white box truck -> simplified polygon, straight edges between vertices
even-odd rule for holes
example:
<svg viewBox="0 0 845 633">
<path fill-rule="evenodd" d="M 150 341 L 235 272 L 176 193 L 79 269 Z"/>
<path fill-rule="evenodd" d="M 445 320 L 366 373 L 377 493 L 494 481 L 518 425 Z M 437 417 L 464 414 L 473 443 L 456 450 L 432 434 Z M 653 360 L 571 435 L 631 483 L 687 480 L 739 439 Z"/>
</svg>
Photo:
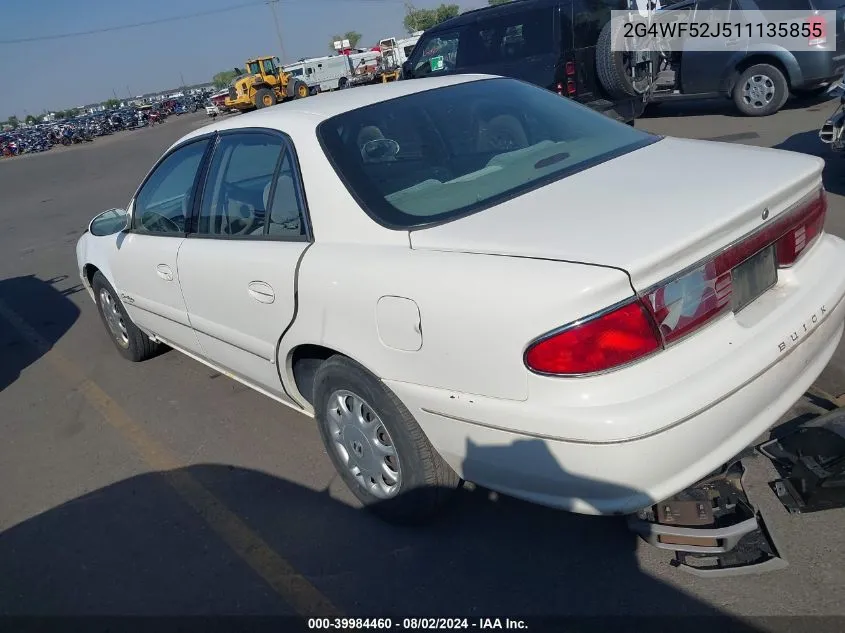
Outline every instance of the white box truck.
<svg viewBox="0 0 845 633">
<path fill-rule="evenodd" d="M 283 67 L 285 71 L 303 80 L 314 93 L 321 91 L 328 91 L 346 87 L 349 83 L 352 74 L 352 70 L 349 58 L 345 55 L 337 55 L 303 60 Z"/>
</svg>

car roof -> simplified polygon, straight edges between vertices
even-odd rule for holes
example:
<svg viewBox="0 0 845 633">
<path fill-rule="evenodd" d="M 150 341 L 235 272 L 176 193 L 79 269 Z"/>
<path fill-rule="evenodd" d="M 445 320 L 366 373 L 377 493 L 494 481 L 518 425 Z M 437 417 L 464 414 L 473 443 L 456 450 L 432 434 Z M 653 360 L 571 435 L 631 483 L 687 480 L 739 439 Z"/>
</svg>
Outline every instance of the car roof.
<svg viewBox="0 0 845 633">
<path fill-rule="evenodd" d="M 397 81 L 323 93 L 305 99 L 290 101 L 218 121 L 187 134 L 173 145 L 178 145 L 192 138 L 204 135 L 211 132 L 245 128 L 265 128 L 289 131 L 291 127 L 309 127 L 314 129 L 322 122 L 336 115 L 397 98 L 434 89 L 476 81 L 490 79 L 507 79 L 493 75 L 475 74 L 460 74 L 439 77 Z"/>
<path fill-rule="evenodd" d="M 457 16 L 444 21 L 426 30 L 421 38 L 430 33 L 439 32 L 472 23 L 478 20 L 524 10 L 530 10 L 560 4 L 568 0 L 513 0 L 502 4 L 487 6 L 466 11 Z"/>
</svg>

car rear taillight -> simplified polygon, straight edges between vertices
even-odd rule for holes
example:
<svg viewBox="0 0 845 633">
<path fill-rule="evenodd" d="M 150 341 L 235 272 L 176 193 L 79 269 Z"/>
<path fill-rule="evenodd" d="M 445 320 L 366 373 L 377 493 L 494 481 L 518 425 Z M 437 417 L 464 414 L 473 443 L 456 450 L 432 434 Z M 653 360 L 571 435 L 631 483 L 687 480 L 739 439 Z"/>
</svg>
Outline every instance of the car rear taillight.
<svg viewBox="0 0 845 633">
<path fill-rule="evenodd" d="M 808 40 L 808 46 L 823 46 L 827 43 L 826 30 L 826 22 L 822 16 L 811 16 L 806 21 L 809 27 L 810 34 Z"/>
<path fill-rule="evenodd" d="M 639 299 L 622 306 L 589 318 L 546 336 L 531 345 L 525 353 L 525 362 L 528 368 L 539 373 L 570 376 L 596 373 L 616 368 L 642 358 L 662 348 L 650 316 Z"/>
<path fill-rule="evenodd" d="M 828 206 L 826 194 L 823 190 L 818 196 L 798 209 L 783 223 L 787 231 L 777 240 L 776 245 L 777 260 L 779 268 L 786 268 L 792 266 L 809 247 L 816 241 L 823 231 Z"/>
<path fill-rule="evenodd" d="M 736 242 L 707 260 L 644 293 L 645 305 L 651 310 L 666 345 L 670 344 L 689 334 L 729 310 L 731 306 L 732 280 L 731 271 L 740 264 L 769 246 L 775 245 L 777 267 L 782 268 L 792 266 L 821 233 L 827 208 L 826 193 L 823 188 L 757 232 Z"/>
<path fill-rule="evenodd" d="M 767 247 L 774 246 L 778 269 L 792 266 L 822 234 L 828 204 L 825 189 L 821 189 L 753 234 L 734 243 L 718 253 L 644 292 L 636 299 L 617 307 L 583 319 L 540 338 L 529 346 L 524 357 L 526 367 L 538 373 L 561 376 L 574 376 L 594 374 L 618 368 L 646 357 L 678 341 L 731 310 L 733 289 L 732 270 Z"/>
</svg>

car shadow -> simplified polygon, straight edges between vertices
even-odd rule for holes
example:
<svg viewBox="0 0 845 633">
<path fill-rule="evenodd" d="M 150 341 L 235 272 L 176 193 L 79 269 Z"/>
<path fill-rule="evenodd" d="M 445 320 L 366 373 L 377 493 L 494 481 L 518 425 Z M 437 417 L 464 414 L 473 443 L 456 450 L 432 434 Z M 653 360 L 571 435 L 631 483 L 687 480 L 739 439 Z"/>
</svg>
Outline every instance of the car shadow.
<svg viewBox="0 0 845 633">
<path fill-rule="evenodd" d="M 631 618 L 648 617 L 648 630 L 703 630 L 750 631 L 760 630 L 733 618 L 640 570 L 635 555 L 638 539 L 627 529 L 624 519 L 576 515 L 529 504 L 477 487 L 462 487 L 445 513 L 423 527 L 389 526 L 368 512 L 336 500 L 327 490 L 317 490 L 261 472 L 222 464 L 203 464 L 167 471 L 142 474 L 93 491 L 15 525 L 0 535 L 0 616 L 66 615 L 229 616 L 304 614 L 321 616 L 322 596 L 348 617 L 422 617 L 513 618 L 566 617 L 547 629 L 535 622 L 531 630 L 594 630 L 647 630 Z M 497 447 L 467 445 L 467 471 L 482 462 L 531 459 L 538 471 L 562 470 L 541 440 L 528 440 Z M 603 481 L 570 477 L 572 484 L 591 486 L 599 495 L 618 496 L 635 492 Z M 238 630 L 251 630 L 247 620 L 239 620 Z M 172 630 L 158 622 L 154 631 Z M 684 573 L 667 566 L 667 574 Z M 304 585 L 295 568 L 312 586 Z M 197 630 L 211 630 L 204 622 Z"/>
<path fill-rule="evenodd" d="M 845 163 L 843 163 L 844 154 L 833 152 L 828 144 L 822 142 L 819 137 L 819 130 L 826 119 L 820 116 L 817 128 L 794 134 L 781 143 L 772 147 L 776 149 L 798 152 L 819 157 L 825 160 L 825 165 L 823 171 L 823 180 L 825 188 L 830 194 L 845 195 Z"/>
<path fill-rule="evenodd" d="M 4 326 L 0 330 L 0 392 L 17 380 L 23 370 L 34 363 L 67 332 L 79 317 L 79 309 L 67 297 L 83 290 L 81 283 L 59 291 L 59 286 L 66 285 L 67 275 L 44 280 L 32 275 L 0 279 L 0 321 Z M 28 337 L 25 332 L 32 327 L 37 328 L 38 335 Z"/>
<path fill-rule="evenodd" d="M 652 103 L 647 106 L 641 118 L 645 119 L 656 118 L 672 118 L 679 117 L 720 115 L 735 118 L 750 118 L 738 111 L 732 100 L 722 97 L 717 98 L 672 100 Z M 831 103 L 834 99 L 825 94 L 818 96 L 791 97 L 781 109 L 781 111 L 802 110 L 823 112 L 825 104 Z"/>
</svg>

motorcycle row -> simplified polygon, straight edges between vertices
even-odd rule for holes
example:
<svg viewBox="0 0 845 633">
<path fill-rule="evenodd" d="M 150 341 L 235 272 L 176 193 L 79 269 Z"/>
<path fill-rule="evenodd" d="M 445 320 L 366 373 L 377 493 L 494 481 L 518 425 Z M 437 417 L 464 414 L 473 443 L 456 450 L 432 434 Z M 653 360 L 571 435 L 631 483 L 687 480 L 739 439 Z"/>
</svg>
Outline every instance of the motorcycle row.
<svg viewBox="0 0 845 633">
<path fill-rule="evenodd" d="M 93 142 L 95 138 L 126 130 L 130 130 L 162 123 L 172 114 L 179 115 L 197 110 L 197 104 L 176 102 L 164 104 L 157 107 L 126 108 L 77 117 L 70 120 L 24 127 L 8 132 L 0 132 L 0 157 L 4 158 L 26 154 L 47 151 L 58 145 L 68 146 Z"/>
</svg>

